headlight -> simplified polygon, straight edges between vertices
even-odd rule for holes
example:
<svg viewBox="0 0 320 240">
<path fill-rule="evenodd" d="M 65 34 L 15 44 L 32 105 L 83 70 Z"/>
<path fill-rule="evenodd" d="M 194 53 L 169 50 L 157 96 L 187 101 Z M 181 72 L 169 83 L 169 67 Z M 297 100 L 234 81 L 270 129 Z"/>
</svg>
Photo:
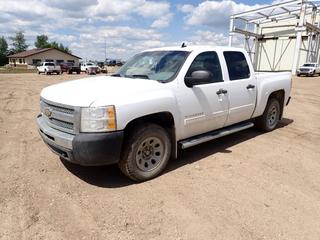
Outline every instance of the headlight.
<svg viewBox="0 0 320 240">
<path fill-rule="evenodd" d="M 108 106 L 104 107 L 95 107 L 81 108 L 81 124 L 80 131 L 83 132 L 103 132 L 112 131 L 116 130 L 116 118 L 115 107 L 113 106 Z"/>
</svg>

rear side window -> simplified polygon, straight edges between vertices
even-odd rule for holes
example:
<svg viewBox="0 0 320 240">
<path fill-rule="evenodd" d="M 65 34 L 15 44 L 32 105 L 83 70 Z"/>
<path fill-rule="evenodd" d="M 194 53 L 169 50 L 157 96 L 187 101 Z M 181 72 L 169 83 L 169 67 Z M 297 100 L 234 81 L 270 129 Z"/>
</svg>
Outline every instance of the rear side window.
<svg viewBox="0 0 320 240">
<path fill-rule="evenodd" d="M 227 66 L 230 80 L 236 80 L 245 79 L 250 77 L 250 72 L 248 64 L 244 55 L 242 52 L 231 51 L 227 51 L 223 53 L 226 61 Z"/>
<path fill-rule="evenodd" d="M 223 82 L 222 73 L 220 64 L 218 56 L 216 52 L 203 52 L 196 57 L 192 63 L 186 75 L 187 77 L 191 77 L 192 73 L 195 71 L 201 70 L 205 70 L 210 72 L 212 77 L 211 81 L 212 83 L 217 82 Z"/>
</svg>

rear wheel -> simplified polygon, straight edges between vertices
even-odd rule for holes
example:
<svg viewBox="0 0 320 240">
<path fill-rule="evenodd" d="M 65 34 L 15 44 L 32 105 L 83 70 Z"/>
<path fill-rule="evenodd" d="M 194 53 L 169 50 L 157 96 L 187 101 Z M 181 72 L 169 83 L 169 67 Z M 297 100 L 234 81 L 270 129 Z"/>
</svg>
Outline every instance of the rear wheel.
<svg viewBox="0 0 320 240">
<path fill-rule="evenodd" d="M 258 117 L 256 120 L 256 126 L 260 129 L 266 132 L 267 132 L 271 131 L 275 129 L 279 121 L 280 117 L 281 110 L 279 101 L 277 99 L 273 98 L 270 98 L 268 102 L 264 112 L 262 116 Z"/>
<path fill-rule="evenodd" d="M 147 125 L 138 127 L 132 132 L 126 141 L 124 147 L 123 152 L 119 164 L 120 169 L 124 174 L 133 180 L 138 181 L 143 181 L 151 179 L 159 175 L 163 171 L 167 164 L 169 160 L 171 153 L 171 143 L 170 138 L 168 133 L 165 129 L 158 125 L 154 124 L 147 124 Z"/>
</svg>

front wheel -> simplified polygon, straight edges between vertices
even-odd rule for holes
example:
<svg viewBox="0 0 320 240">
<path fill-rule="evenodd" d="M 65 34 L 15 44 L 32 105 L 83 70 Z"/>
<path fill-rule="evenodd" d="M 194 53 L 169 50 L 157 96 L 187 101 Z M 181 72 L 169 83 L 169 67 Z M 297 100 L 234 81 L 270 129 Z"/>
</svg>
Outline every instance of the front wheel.
<svg viewBox="0 0 320 240">
<path fill-rule="evenodd" d="M 266 132 L 267 132 L 271 131 L 275 129 L 279 121 L 280 117 L 281 110 L 279 101 L 277 99 L 273 98 L 271 98 L 268 102 L 263 114 L 263 115 L 257 118 L 255 123 L 258 128 Z"/>
<path fill-rule="evenodd" d="M 154 124 L 148 124 L 143 126 L 137 127 L 128 137 L 128 139 L 126 139 L 123 151 L 119 164 L 121 171 L 127 176 L 133 180 L 138 181 L 145 181 L 154 178 L 162 172 L 166 166 L 169 160 L 171 153 L 171 144 L 170 137 L 168 133 L 165 129 L 158 125 Z"/>
</svg>

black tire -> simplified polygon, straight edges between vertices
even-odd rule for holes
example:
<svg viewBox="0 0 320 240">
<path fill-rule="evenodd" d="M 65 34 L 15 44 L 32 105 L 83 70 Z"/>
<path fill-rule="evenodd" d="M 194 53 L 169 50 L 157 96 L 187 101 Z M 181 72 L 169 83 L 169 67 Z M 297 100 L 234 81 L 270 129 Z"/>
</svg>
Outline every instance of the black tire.
<svg viewBox="0 0 320 240">
<path fill-rule="evenodd" d="M 171 144 L 170 137 L 168 133 L 165 129 L 158 125 L 154 124 L 147 124 L 143 126 L 140 126 L 133 130 L 126 140 L 123 148 L 121 158 L 118 164 L 120 169 L 126 176 L 135 181 L 145 181 L 153 178 L 159 175 L 163 171 L 167 164 L 170 158 L 171 154 Z"/>
<path fill-rule="evenodd" d="M 270 98 L 272 99 L 269 99 L 266 107 L 262 116 L 256 118 L 255 125 L 257 128 L 265 132 L 269 132 L 274 130 L 276 127 L 280 119 L 281 108 L 278 100 L 274 98 Z"/>
<path fill-rule="evenodd" d="M 77 74 L 80 74 L 80 71 L 77 71 Z"/>
<path fill-rule="evenodd" d="M 40 71 L 38 71 L 39 76 L 40 75 Z"/>
</svg>

